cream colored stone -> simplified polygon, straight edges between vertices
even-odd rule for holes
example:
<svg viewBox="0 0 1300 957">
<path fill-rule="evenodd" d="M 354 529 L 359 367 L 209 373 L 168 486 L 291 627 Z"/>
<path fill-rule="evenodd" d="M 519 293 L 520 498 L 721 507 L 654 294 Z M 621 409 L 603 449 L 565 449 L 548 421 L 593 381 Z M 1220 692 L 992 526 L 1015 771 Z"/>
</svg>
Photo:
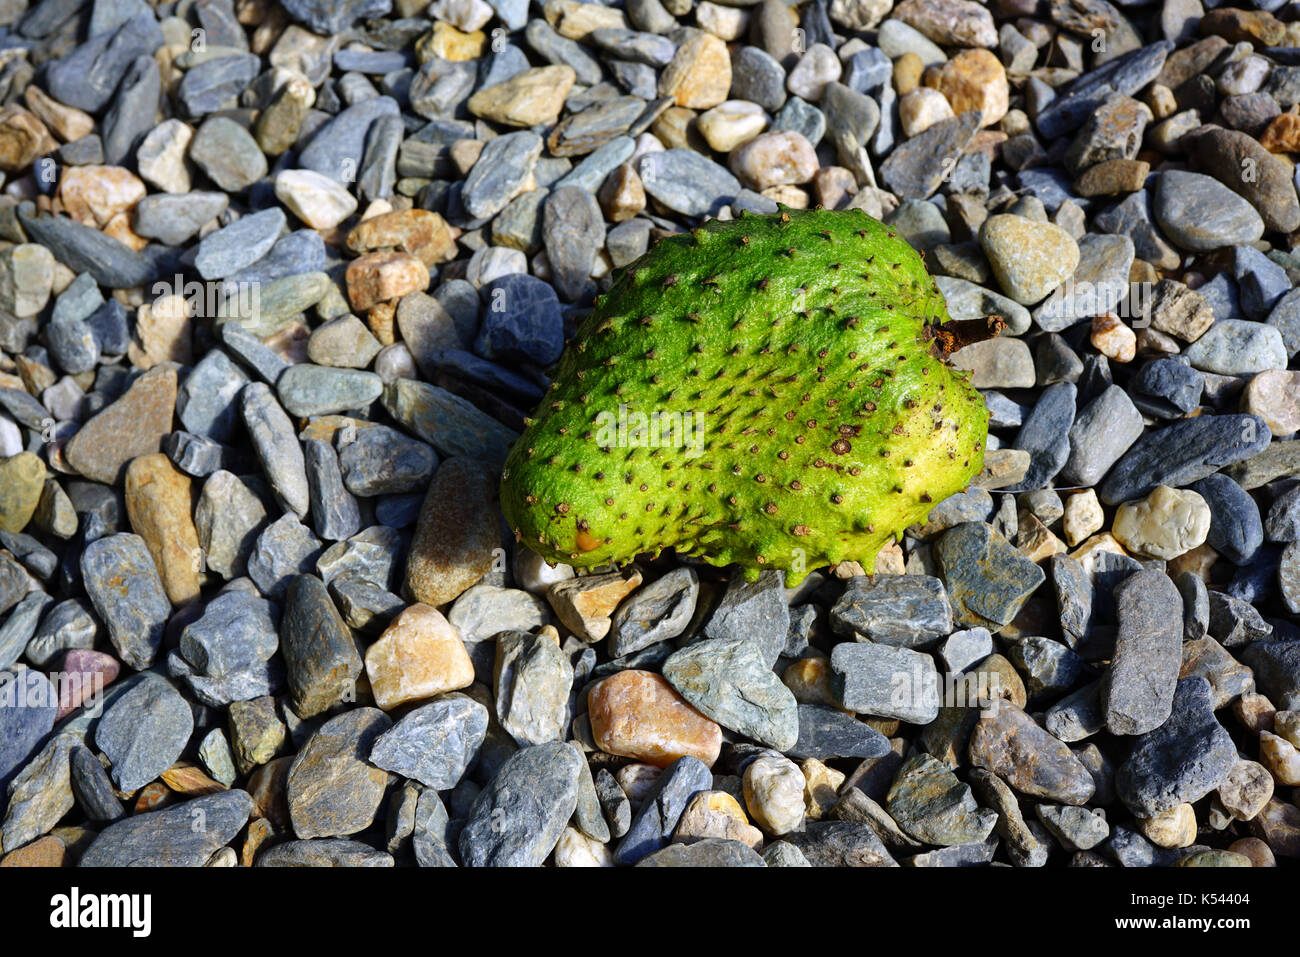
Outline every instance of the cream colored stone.
<svg viewBox="0 0 1300 957">
<path fill-rule="evenodd" d="M 1194 491 L 1160 485 L 1143 500 L 1118 506 L 1112 528 L 1116 539 L 1129 551 L 1154 558 L 1171 559 L 1205 542 L 1209 530 L 1211 517 L 1209 508 L 1202 497 Z"/>
<path fill-rule="evenodd" d="M 1215 791 L 1222 808 L 1236 820 L 1249 821 L 1259 814 L 1273 796 L 1275 788 L 1273 777 L 1264 765 L 1254 761 L 1244 759 L 1237 762 Z"/>
<path fill-rule="evenodd" d="M 424 700 L 442 693 L 468 687 L 474 682 L 474 668 L 458 631 L 437 609 L 417 602 L 409 606 L 395 618 L 378 640 L 365 653 L 365 666 L 376 705 L 381 709 L 390 710 L 408 702 Z"/>
<path fill-rule="evenodd" d="M 787 130 L 780 130 L 761 134 L 743 143 L 731 153 L 729 164 L 731 170 L 746 186 L 761 191 L 775 186 L 794 185 L 811 182 L 820 165 L 811 143 L 799 132 Z"/>
<path fill-rule="evenodd" d="M 92 165 L 67 167 L 60 180 L 59 196 L 68 215 L 79 222 L 98 228 L 104 227 L 118 214 L 131 211 L 147 192 L 144 182 L 124 167 Z"/>
<path fill-rule="evenodd" d="M 729 52 L 722 40 L 706 31 L 690 36 L 678 49 L 673 58 L 660 74 L 658 87 L 660 95 L 673 98 L 677 106 L 702 110 L 714 107 L 726 100 L 732 83 L 732 72 Z"/>
<path fill-rule="evenodd" d="M 745 141 L 761 133 L 768 125 L 769 119 L 766 113 L 758 104 L 743 100 L 728 100 L 700 115 L 696 121 L 696 127 L 711 148 L 719 152 L 726 153 Z"/>
<path fill-rule="evenodd" d="M 353 213 L 357 207 L 357 200 L 347 189 L 332 179 L 314 171 L 305 169 L 282 170 L 276 175 L 274 187 L 276 197 L 296 216 L 311 228 L 321 230 L 332 229 Z"/>
<path fill-rule="evenodd" d="M 908 139 L 916 136 L 937 123 L 955 117 L 952 108 L 945 96 L 938 90 L 928 86 L 914 88 L 900 97 L 898 102 L 899 120 L 904 134 Z"/>
<path fill-rule="evenodd" d="M 1293 746 L 1300 748 L 1300 711 L 1287 710 L 1274 712 L 1272 716 L 1272 725 L 1271 729 L 1273 733 L 1289 742 Z"/>
<path fill-rule="evenodd" d="M 565 65 L 529 68 L 499 84 L 479 90 L 470 97 L 467 107 L 473 115 L 510 126 L 523 128 L 552 123 L 557 119 L 564 101 L 577 78 L 574 69 Z"/>
<path fill-rule="evenodd" d="M 1245 388 L 1242 400 L 1243 411 L 1258 415 L 1265 420 L 1272 434 L 1276 437 L 1291 435 L 1300 429 L 1300 372 L 1281 370 L 1265 370 L 1253 376 Z"/>
<path fill-rule="evenodd" d="M 744 770 L 743 783 L 745 803 L 751 817 L 767 833 L 778 836 L 797 830 L 805 819 L 804 797 L 805 779 L 798 766 L 785 757 L 764 755 L 750 763 Z"/>
<path fill-rule="evenodd" d="M 808 757 L 800 765 L 800 770 L 805 780 L 804 795 L 805 815 L 808 820 L 819 820 L 827 816 L 839 800 L 839 790 L 845 779 L 845 774 L 828 766 L 818 759 Z"/>
<path fill-rule="evenodd" d="M 1152 818 L 1137 818 L 1140 831 L 1151 842 L 1163 848 L 1180 848 L 1190 846 L 1197 836 L 1197 822 L 1192 804 L 1182 803 Z"/>
<path fill-rule="evenodd" d="M 703 0 L 695 8 L 695 16 L 697 25 L 722 40 L 729 42 L 739 39 L 744 33 L 750 19 L 749 13 L 744 9 Z"/>
<path fill-rule="evenodd" d="M 996 55 L 985 49 L 967 49 L 958 53 L 948 62 L 931 66 L 926 70 L 922 83 L 942 93 L 956 115 L 978 109 L 982 115 L 982 127 L 995 126 L 1006 114 L 1009 108 L 1010 90 L 1005 69 Z"/>
<path fill-rule="evenodd" d="M 595 29 L 604 28 L 629 29 L 629 25 L 621 10 L 595 3 L 584 3 L 577 0 L 546 0 L 543 9 L 545 18 L 561 36 L 574 40 L 582 40 Z"/>
<path fill-rule="evenodd" d="M 656 784 L 663 770 L 655 765 L 638 763 L 626 765 L 618 770 L 615 775 L 616 779 L 628 798 L 634 809 L 639 806 Z"/>
<path fill-rule="evenodd" d="M 1067 544 L 1073 548 L 1104 526 L 1104 514 L 1095 491 L 1090 488 L 1067 496 L 1064 504 L 1063 527 Z"/>
<path fill-rule="evenodd" d="M 1295 786 L 1300 785 L 1300 750 L 1286 738 L 1261 730 L 1259 748 L 1260 760 L 1280 785 Z"/>
<path fill-rule="evenodd" d="M 554 864 L 558 867 L 614 867 L 614 860 L 609 847 L 588 837 L 571 825 L 566 825 L 554 850 Z"/>
</svg>

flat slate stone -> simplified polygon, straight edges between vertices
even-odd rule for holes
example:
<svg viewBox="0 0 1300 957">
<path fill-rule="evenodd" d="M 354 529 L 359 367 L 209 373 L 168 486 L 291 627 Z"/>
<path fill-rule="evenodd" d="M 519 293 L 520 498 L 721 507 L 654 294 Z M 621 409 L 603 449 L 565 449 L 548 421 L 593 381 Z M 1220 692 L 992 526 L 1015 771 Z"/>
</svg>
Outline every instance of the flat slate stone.
<svg viewBox="0 0 1300 957">
<path fill-rule="evenodd" d="M 1102 696 L 1108 730 L 1117 735 L 1140 735 L 1155 730 L 1170 717 L 1182 658 L 1183 620 L 1183 600 L 1173 581 L 1161 571 L 1143 570 L 1128 577 L 1114 590 L 1115 612 L 1117 627 L 1114 656 L 1103 679 Z"/>
<path fill-rule="evenodd" d="M 929 647 L 940 637 L 948 635 L 953 629 L 952 611 L 942 582 L 933 577 L 921 575 L 876 575 L 872 576 L 856 576 L 849 580 L 844 592 L 830 610 L 830 621 L 833 629 L 841 636 L 907 648 Z"/>
<path fill-rule="evenodd" d="M 151 782 L 175 763 L 187 745 L 194 726 L 191 704 L 165 679 L 155 674 L 146 674 L 108 707 L 95 729 L 95 746 L 110 759 L 112 779 L 121 791 L 132 792 Z"/>
<path fill-rule="evenodd" d="M 506 759 L 475 800 L 469 818 L 459 836 L 460 855 L 466 867 L 540 867 L 551 852 L 577 805 L 581 758 L 567 744 L 552 742 L 519 750 Z"/>
<path fill-rule="evenodd" d="M 794 696 L 762 659 L 757 644 L 744 638 L 702 640 L 679 650 L 664 662 L 662 674 L 684 698 L 705 715 L 724 727 L 782 751 L 794 746 L 798 738 L 798 708 Z"/>
<path fill-rule="evenodd" d="M 1214 790 L 1238 761 L 1236 747 L 1230 735 L 1219 723 L 1214 714 L 1211 686 L 1203 677 L 1193 676 L 1179 680 L 1175 691 L 1171 716 L 1162 726 L 1138 737 L 1128 760 L 1117 769 L 1115 781 L 1117 794 L 1135 815 L 1151 817 L 1184 803 L 1193 803 Z"/>
<path fill-rule="evenodd" d="M 489 715 L 486 707 L 465 695 L 453 693 L 441 697 L 408 713 L 376 741 L 369 755 L 370 762 L 378 767 L 414 780 L 436 790 L 448 790 L 456 786 L 476 757 L 487 733 Z"/>
<path fill-rule="evenodd" d="M 165 809 L 135 815 L 108 826 L 96 836 L 78 862 L 81 867 L 196 867 L 204 865 L 217 850 L 232 841 L 247 822 L 254 809 L 253 799 L 244 790 L 227 790 L 186 801 Z M 203 827 L 193 826 L 200 818 L 204 823 Z"/>
</svg>

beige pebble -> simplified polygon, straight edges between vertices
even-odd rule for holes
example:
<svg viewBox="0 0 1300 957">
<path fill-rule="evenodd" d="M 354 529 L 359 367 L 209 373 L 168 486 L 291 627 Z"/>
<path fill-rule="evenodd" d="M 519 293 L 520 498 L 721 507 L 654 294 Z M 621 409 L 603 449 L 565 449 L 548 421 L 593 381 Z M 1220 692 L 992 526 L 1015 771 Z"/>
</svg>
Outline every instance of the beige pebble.
<svg viewBox="0 0 1300 957">
<path fill-rule="evenodd" d="M 417 602 L 401 612 L 366 653 L 365 666 L 376 705 L 386 711 L 409 702 L 424 700 L 442 693 L 468 687 L 474 682 L 474 669 L 458 630 L 436 609 Z"/>
</svg>

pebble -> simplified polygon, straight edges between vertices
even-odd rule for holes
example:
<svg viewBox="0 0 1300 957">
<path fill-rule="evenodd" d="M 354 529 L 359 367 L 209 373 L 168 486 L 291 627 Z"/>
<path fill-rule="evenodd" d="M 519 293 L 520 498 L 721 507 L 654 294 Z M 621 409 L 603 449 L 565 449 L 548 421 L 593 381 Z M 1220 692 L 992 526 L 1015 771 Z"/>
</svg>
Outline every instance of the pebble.
<svg viewBox="0 0 1300 957">
<path fill-rule="evenodd" d="M 1182 654 L 1182 598 L 1173 582 L 1160 571 L 1139 571 L 1123 581 L 1114 591 L 1117 628 L 1114 658 L 1103 680 L 1101 692 L 1107 727 L 1114 734 L 1143 735 L 1158 728 L 1171 716 Z"/>
<path fill-rule="evenodd" d="M 717 760 L 722 739 L 720 726 L 697 712 L 661 675 L 629 668 L 592 685 L 586 697 L 594 740 L 602 751 L 665 767 L 687 754 L 710 766 Z"/>
<path fill-rule="evenodd" d="M 107 707 L 94 732 L 94 744 L 111 762 L 110 769 L 114 783 L 120 791 L 132 792 L 151 782 L 175 763 L 185 748 L 194 728 L 193 717 L 189 703 L 168 681 L 157 675 L 148 675 L 133 684 Z"/>
<path fill-rule="evenodd" d="M 144 539 L 134 534 L 123 532 L 99 538 L 87 545 L 81 556 L 80 569 L 84 586 L 98 616 L 105 624 L 110 642 L 118 656 L 128 665 L 138 670 L 146 669 L 152 664 L 161 644 L 171 607 Z"/>
<path fill-rule="evenodd" d="M 952 612 L 942 582 L 934 578 L 916 575 L 857 577 L 850 580 L 843 594 L 830 611 L 831 626 L 846 637 L 906 648 L 924 648 L 953 631 Z"/>
<path fill-rule="evenodd" d="M 577 804 L 580 759 L 575 751 L 564 744 L 553 742 L 521 749 L 506 759 L 490 782 L 479 794 L 459 838 L 459 849 L 465 866 L 507 866 L 538 867 L 553 850 Z"/>
<path fill-rule="evenodd" d="M 906 833 L 923 842 L 945 847 L 983 841 L 992 831 L 998 819 L 996 812 L 978 806 L 969 787 L 958 780 L 948 768 L 928 754 L 918 754 L 904 761 L 888 791 L 886 806 L 889 814 Z"/>
<path fill-rule="evenodd" d="M 1236 750 L 1229 735 L 1214 717 L 1209 683 L 1203 678 L 1196 676 L 1179 680 L 1173 699 L 1171 717 L 1158 728 L 1140 735 L 1129 759 L 1116 770 L 1116 787 L 1120 798 L 1138 817 L 1150 817 L 1184 803 L 1192 803 L 1216 788 L 1237 763 Z"/>
<path fill-rule="evenodd" d="M 783 751 L 793 747 L 798 738 L 798 713 L 795 698 L 761 659 L 756 643 L 743 638 L 713 638 L 696 642 L 674 653 L 663 663 L 662 674 L 683 698 L 702 713 L 724 727 Z"/>
<path fill-rule="evenodd" d="M 763 755 L 746 766 L 743 779 L 745 805 L 756 824 L 770 835 L 779 836 L 795 831 L 803 824 L 805 816 L 804 798 L 805 778 L 799 767 L 785 757 Z"/>
<path fill-rule="evenodd" d="M 290 766 L 286 782 L 286 797 L 293 830 L 299 839 L 343 837 L 365 830 L 375 819 L 389 782 L 388 771 L 373 766 L 364 759 L 380 736 L 392 728 L 391 718 L 374 708 L 359 707 L 332 718 L 320 726 L 305 743 Z"/>
<path fill-rule="evenodd" d="M 619 605 L 612 619 L 609 636 L 611 657 L 618 658 L 636 652 L 660 642 L 675 638 L 686 630 L 694 615 L 699 593 L 699 577 L 692 569 L 682 568 L 671 572 L 654 582 L 638 589 Z M 725 614 L 717 624 L 725 625 Z M 779 618 L 779 609 L 774 616 Z"/>
<path fill-rule="evenodd" d="M 378 641 L 367 650 L 365 658 L 366 673 L 377 705 L 385 710 L 390 710 L 402 704 L 434 697 L 440 694 L 469 686 L 474 680 L 473 666 L 457 631 L 437 610 L 427 605 L 417 603 L 406 608 L 388 627 Z"/>
<path fill-rule="evenodd" d="M 290 581 L 286 590 L 280 627 L 281 650 L 285 664 L 291 704 L 295 713 L 305 719 L 323 713 L 341 700 L 353 700 L 355 684 L 363 665 L 350 633 L 340 617 L 323 582 L 309 575 L 298 575 Z"/>
</svg>

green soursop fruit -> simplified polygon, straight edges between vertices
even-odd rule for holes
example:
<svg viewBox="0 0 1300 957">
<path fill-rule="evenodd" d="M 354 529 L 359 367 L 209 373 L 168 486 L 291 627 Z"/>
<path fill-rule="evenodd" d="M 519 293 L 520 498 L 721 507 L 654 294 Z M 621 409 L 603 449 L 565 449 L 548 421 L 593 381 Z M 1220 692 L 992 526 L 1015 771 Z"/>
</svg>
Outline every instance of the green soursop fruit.
<svg viewBox="0 0 1300 957">
<path fill-rule="evenodd" d="M 882 545 L 925 518 L 937 502 L 963 489 L 981 469 L 989 415 L 980 394 L 944 359 L 959 346 L 998 334 L 1001 318 L 950 322 L 945 302 L 918 255 L 893 229 L 859 211 L 791 211 L 715 222 L 664 240 L 621 271 L 580 326 L 559 362 L 551 388 L 508 457 L 501 486 L 501 508 L 519 540 L 549 560 L 589 568 L 671 548 L 714 565 L 740 564 L 752 580 L 764 568 L 785 569 L 789 585 L 823 565 L 854 559 L 869 569 Z"/>
</svg>

